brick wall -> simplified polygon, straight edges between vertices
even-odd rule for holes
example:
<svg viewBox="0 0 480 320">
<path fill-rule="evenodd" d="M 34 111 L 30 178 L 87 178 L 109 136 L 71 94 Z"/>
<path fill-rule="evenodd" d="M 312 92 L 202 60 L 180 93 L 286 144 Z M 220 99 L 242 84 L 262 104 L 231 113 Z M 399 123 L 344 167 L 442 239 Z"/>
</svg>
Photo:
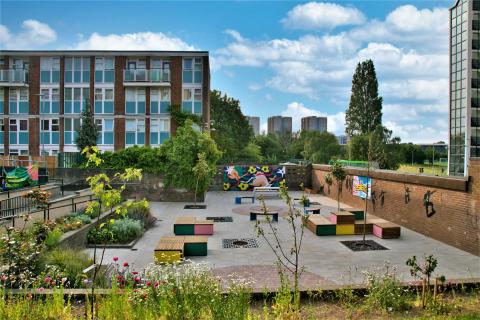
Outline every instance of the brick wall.
<svg viewBox="0 0 480 320">
<path fill-rule="evenodd" d="M 429 177 L 425 176 L 382 171 L 371 171 L 372 183 L 372 189 L 376 197 L 374 209 L 372 200 L 368 200 L 368 213 L 378 216 L 425 235 L 476 255 L 480 257 L 480 160 L 471 160 L 470 172 L 471 176 L 469 180 L 457 179 L 446 177 Z M 330 166 L 313 165 L 312 174 L 312 183 L 314 188 L 319 189 L 324 185 L 324 194 L 336 200 L 337 196 L 337 189 L 336 182 L 332 185 L 329 193 L 324 177 L 329 170 Z M 344 183 L 340 197 L 340 201 L 353 207 L 365 207 L 365 201 L 353 196 L 348 184 Z M 433 216 L 427 218 L 426 209 L 423 204 L 423 196 L 428 191 L 435 191 L 430 198 L 436 212 Z M 366 175 L 366 170 L 353 170 L 347 169 L 349 180 L 354 175 Z M 405 197 L 407 187 L 409 191 L 410 201 L 406 204 Z M 385 194 L 383 207 L 380 198 L 382 190 Z"/>
<path fill-rule="evenodd" d="M 39 98 L 40 88 L 40 57 L 33 57 L 30 59 L 29 82 L 29 115 L 37 115 L 37 117 L 31 117 L 29 120 L 29 154 L 32 156 L 38 156 L 40 151 L 40 138 L 39 134 L 40 130 L 39 116 L 39 104 L 40 96 Z"/>
<path fill-rule="evenodd" d="M 171 104 L 176 107 L 180 107 L 182 102 L 182 57 L 175 56 L 171 58 L 171 69 L 170 73 L 171 79 Z M 177 123 L 171 118 L 171 135 L 175 135 L 177 127 Z"/>
<path fill-rule="evenodd" d="M 202 111 L 203 121 L 207 130 L 210 130 L 210 94 L 209 96 L 210 88 L 210 76 L 209 61 L 209 57 L 204 57 L 203 60 L 203 79 L 202 84 L 203 82 L 202 88 L 203 102 L 202 100 L 203 109 Z"/>
<path fill-rule="evenodd" d="M 114 112 L 115 116 L 122 115 L 122 117 L 116 117 L 114 123 L 114 150 L 119 150 L 124 149 L 125 145 L 125 117 L 124 119 L 125 111 L 125 91 L 123 83 L 123 71 L 126 65 L 126 57 L 118 56 L 115 59 L 115 69 L 114 92 Z"/>
</svg>

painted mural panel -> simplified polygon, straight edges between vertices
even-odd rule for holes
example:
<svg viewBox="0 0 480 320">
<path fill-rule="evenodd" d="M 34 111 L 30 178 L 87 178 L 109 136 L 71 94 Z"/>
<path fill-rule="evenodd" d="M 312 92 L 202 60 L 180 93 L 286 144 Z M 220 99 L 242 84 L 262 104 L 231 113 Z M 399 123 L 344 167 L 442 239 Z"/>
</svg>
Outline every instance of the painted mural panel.
<svg viewBox="0 0 480 320">
<path fill-rule="evenodd" d="M 365 199 L 367 196 L 367 187 L 368 189 L 368 199 L 372 198 L 371 197 L 371 178 L 369 178 L 362 176 L 353 176 L 352 192 L 354 196 L 361 197 L 359 198 Z"/>
<path fill-rule="evenodd" d="M 264 165 L 260 166 L 251 165 L 253 166 L 225 166 L 224 171 L 224 191 L 248 191 L 253 190 L 254 187 L 264 187 L 268 186 L 273 187 L 280 187 L 285 186 L 285 167 L 276 167 Z"/>
</svg>

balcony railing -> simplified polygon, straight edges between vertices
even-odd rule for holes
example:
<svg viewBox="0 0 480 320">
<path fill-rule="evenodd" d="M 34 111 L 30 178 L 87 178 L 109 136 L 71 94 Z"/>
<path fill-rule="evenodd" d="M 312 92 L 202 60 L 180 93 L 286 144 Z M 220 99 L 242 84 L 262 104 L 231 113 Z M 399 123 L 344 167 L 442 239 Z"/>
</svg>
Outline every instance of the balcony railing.
<svg viewBox="0 0 480 320">
<path fill-rule="evenodd" d="M 124 82 L 151 82 L 155 83 L 166 82 L 170 82 L 170 69 L 125 69 L 124 72 Z"/>
<path fill-rule="evenodd" d="M 0 70 L 0 82 L 17 83 L 27 83 L 28 81 L 28 70 L 20 69 L 11 69 L 7 70 Z"/>
</svg>

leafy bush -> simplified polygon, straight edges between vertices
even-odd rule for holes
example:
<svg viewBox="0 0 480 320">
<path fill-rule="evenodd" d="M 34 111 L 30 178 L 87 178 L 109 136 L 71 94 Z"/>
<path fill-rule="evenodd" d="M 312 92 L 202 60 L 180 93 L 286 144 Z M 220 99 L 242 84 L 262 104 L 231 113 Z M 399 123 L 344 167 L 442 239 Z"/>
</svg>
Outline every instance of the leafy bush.
<svg viewBox="0 0 480 320">
<path fill-rule="evenodd" d="M 125 216 L 131 219 L 138 220 L 142 222 L 145 229 L 147 229 L 153 226 L 156 220 L 151 214 L 149 206 L 147 201 L 143 200 L 145 201 L 134 202 L 129 206 L 127 208 L 127 212 Z"/>
<path fill-rule="evenodd" d="M 57 248 L 47 253 L 44 260 L 46 264 L 56 266 L 60 269 L 67 278 L 67 282 L 65 282 L 64 286 L 69 287 L 79 287 L 83 285 L 82 281 L 85 276 L 82 271 L 93 263 L 87 254 L 71 249 Z"/>
<path fill-rule="evenodd" d="M 97 218 L 100 214 L 100 207 L 98 202 L 94 201 L 92 202 L 87 203 L 87 207 L 84 212 L 84 214 L 89 216 L 92 219 Z"/>
<path fill-rule="evenodd" d="M 85 214 L 80 214 L 74 217 L 76 218 L 76 219 L 82 222 L 82 224 L 88 224 L 92 222 L 90 221 L 92 221 L 90 216 Z"/>
<path fill-rule="evenodd" d="M 44 243 L 47 248 L 49 250 L 55 247 L 58 243 L 62 235 L 62 230 L 59 228 L 55 228 L 55 229 L 49 232 L 46 238 Z"/>
<path fill-rule="evenodd" d="M 137 238 L 143 234 L 144 230 L 143 224 L 141 221 L 128 218 L 123 218 L 125 219 L 120 219 L 115 221 L 111 226 L 112 233 L 115 241 L 121 243 L 127 243 Z"/>
<path fill-rule="evenodd" d="M 396 311 L 400 311 L 408 309 L 408 297 L 400 282 L 395 275 L 395 269 L 390 272 L 390 266 L 386 264 L 384 273 L 380 275 L 376 272 L 367 273 L 368 287 L 368 293 L 366 301 L 367 309 L 382 309 L 389 312 Z"/>
<path fill-rule="evenodd" d="M 108 227 L 103 227 L 105 228 L 93 228 L 89 231 L 87 235 L 87 239 L 88 243 L 93 244 L 101 244 L 113 242 L 114 238 L 114 236 L 112 232 Z"/>
<path fill-rule="evenodd" d="M 163 159 L 160 148 L 152 148 L 148 146 L 135 146 L 127 148 L 114 152 L 105 152 L 100 155 L 100 158 L 104 161 L 101 166 L 103 168 L 119 169 L 132 168 L 142 169 L 143 172 L 154 173 L 160 173 L 163 163 Z"/>
</svg>

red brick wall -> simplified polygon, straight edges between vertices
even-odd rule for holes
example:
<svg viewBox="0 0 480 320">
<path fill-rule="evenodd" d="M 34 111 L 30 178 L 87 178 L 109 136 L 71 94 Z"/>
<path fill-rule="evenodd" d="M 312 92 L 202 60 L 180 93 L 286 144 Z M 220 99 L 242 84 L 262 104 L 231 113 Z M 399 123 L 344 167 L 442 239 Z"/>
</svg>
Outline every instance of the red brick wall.
<svg viewBox="0 0 480 320">
<path fill-rule="evenodd" d="M 204 128 L 206 128 L 209 132 L 210 128 L 210 97 L 209 93 L 210 89 L 210 75 L 209 62 L 209 58 L 208 56 L 203 58 L 203 85 L 202 89 L 203 99 L 202 103 L 203 107 L 203 121 L 205 125 Z"/>
<path fill-rule="evenodd" d="M 4 118 L 3 116 L 4 122 L 4 153 L 5 155 L 9 155 L 9 116 L 8 118 L 9 110 L 9 90 L 8 86 L 3 88 L 4 92 Z"/>
<path fill-rule="evenodd" d="M 171 58 L 171 67 L 170 73 L 171 79 L 171 102 L 172 106 L 180 107 L 182 102 L 182 57 L 175 56 Z M 177 123 L 171 118 L 171 135 L 175 135 L 177 127 Z"/>
<path fill-rule="evenodd" d="M 122 56 L 116 56 L 115 59 L 115 69 L 114 92 L 114 114 L 123 116 L 120 118 L 116 118 L 114 126 L 114 150 L 120 150 L 125 148 L 125 117 L 124 119 L 125 111 L 125 91 L 123 83 L 123 71 L 126 65 L 126 57 Z"/>
<path fill-rule="evenodd" d="M 39 115 L 39 104 L 40 96 L 39 98 L 40 88 L 40 57 L 30 57 L 29 86 L 29 115 Z M 39 154 L 40 142 L 39 131 L 39 118 L 38 117 L 34 118 L 29 118 L 29 154 L 32 156 L 38 156 Z"/>
<path fill-rule="evenodd" d="M 430 177 L 425 179 L 421 176 L 393 173 L 372 174 L 372 190 L 376 193 L 375 210 L 371 200 L 368 201 L 368 213 L 373 214 L 430 237 L 474 254 L 480 257 L 480 160 L 472 160 L 470 170 L 471 177 L 468 183 L 458 183 L 451 178 L 439 177 Z M 312 183 L 315 190 L 324 185 L 324 194 L 336 200 L 337 196 L 337 189 L 336 182 L 332 185 L 329 193 L 324 178 L 329 166 L 320 166 L 314 165 L 312 171 Z M 344 183 L 340 197 L 340 201 L 353 207 L 365 207 L 365 202 L 359 198 L 352 195 Z M 423 204 L 423 198 L 427 190 L 436 191 L 431 197 L 436 212 L 432 217 L 427 217 L 425 208 Z M 347 170 L 350 179 L 354 175 L 358 175 L 363 171 L 364 176 L 367 170 Z M 410 201 L 407 205 L 405 202 L 405 187 L 409 187 Z M 385 192 L 384 203 L 382 208 L 380 197 L 381 190 Z"/>
</svg>

